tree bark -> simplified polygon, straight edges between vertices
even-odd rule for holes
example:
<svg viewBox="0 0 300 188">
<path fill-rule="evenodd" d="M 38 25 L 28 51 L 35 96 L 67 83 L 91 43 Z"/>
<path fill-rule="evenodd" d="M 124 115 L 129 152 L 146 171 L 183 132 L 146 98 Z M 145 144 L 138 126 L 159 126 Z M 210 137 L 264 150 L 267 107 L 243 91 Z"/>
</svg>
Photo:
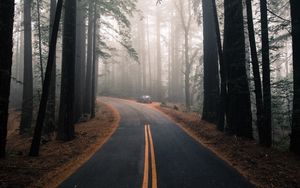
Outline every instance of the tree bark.
<svg viewBox="0 0 300 188">
<path fill-rule="evenodd" d="M 227 100 L 227 72 L 226 67 L 227 67 L 225 63 L 224 58 L 222 46 L 220 30 L 216 4 L 215 0 L 212 0 L 213 12 L 214 16 L 215 30 L 217 43 L 218 51 L 219 62 L 220 72 L 221 84 L 221 88 L 219 100 L 219 104 L 220 106 L 218 112 L 218 119 L 217 126 L 218 130 L 223 131 L 224 131 L 225 125 L 226 108 Z"/>
<path fill-rule="evenodd" d="M 54 55 L 52 68 L 51 75 L 50 89 L 49 93 L 49 97 L 47 105 L 47 111 L 45 123 L 45 128 L 44 130 L 45 134 L 49 135 L 55 131 L 56 125 L 55 120 L 56 122 L 55 114 L 56 110 L 56 50 L 54 50 Z M 52 31 L 54 28 L 54 22 L 56 11 L 56 0 L 51 0 L 50 9 L 50 22 L 49 41 L 49 50 L 50 52 L 51 45 L 50 43 L 52 35 Z"/>
<path fill-rule="evenodd" d="M 48 55 L 48 60 L 46 70 L 43 90 L 40 103 L 39 110 L 36 123 L 34 134 L 31 146 L 29 155 L 32 156 L 38 156 L 39 154 L 40 143 L 43 125 L 44 119 L 46 115 L 46 110 L 48 99 L 49 91 L 51 88 L 51 79 L 52 73 L 54 66 L 53 66 L 55 62 L 55 53 L 57 41 L 57 38 L 61 13 L 62 8 L 63 0 L 58 0 L 56 8 L 55 18 L 53 24 L 53 28 L 51 33 L 51 37 Z"/>
<path fill-rule="evenodd" d="M 261 79 L 259 67 L 259 63 L 257 53 L 256 42 L 255 35 L 252 12 L 252 4 L 251 0 L 246 0 L 247 16 L 247 22 L 249 35 L 249 39 L 251 52 L 252 67 L 254 78 L 255 89 L 256 105 L 257 125 L 259 137 L 259 141 L 261 145 L 263 145 L 263 141 L 266 136 L 264 133 L 263 128 L 264 124 L 263 119 L 263 99 L 262 92 Z"/>
<path fill-rule="evenodd" d="M 95 2 L 94 8 L 94 12 L 93 27 L 93 52 L 92 69 L 92 85 L 91 102 L 91 118 L 94 118 L 96 113 L 95 111 L 96 101 L 96 93 L 97 89 L 96 84 L 96 80 L 98 77 L 96 74 L 97 70 L 96 72 L 97 66 L 96 68 L 97 60 L 96 48 L 97 38 L 97 17 L 98 19 L 97 11 L 97 7 Z"/>
<path fill-rule="evenodd" d="M 187 9 L 188 13 L 187 19 L 185 18 L 184 14 L 184 2 L 183 0 L 179 0 L 179 4 L 174 3 L 180 15 L 180 19 L 182 28 L 184 32 L 184 52 L 183 56 L 184 62 L 184 83 L 185 101 L 185 105 L 187 110 L 189 111 L 190 109 L 191 104 L 190 95 L 190 81 L 191 63 L 189 57 L 189 36 L 191 24 L 192 17 L 191 8 L 191 1 L 189 0 Z"/>
<path fill-rule="evenodd" d="M 142 59 L 141 57 L 142 65 L 142 87 L 143 89 L 142 93 L 145 93 L 147 88 L 147 78 L 146 80 L 147 72 L 146 74 L 147 70 L 146 56 L 146 52 L 145 47 L 146 49 L 145 42 L 145 23 L 144 18 L 141 22 L 141 45 Z"/>
<path fill-rule="evenodd" d="M 39 55 L 40 71 L 41 85 L 43 88 L 44 72 L 43 68 L 42 51 L 42 40 L 41 31 L 40 14 L 40 0 L 37 0 L 37 20 L 38 34 L 38 38 L 39 42 L 38 40 Z M 51 17 L 50 18 L 51 20 Z"/>
<path fill-rule="evenodd" d="M 174 13 L 172 10 L 171 18 L 171 22 L 170 39 L 170 70 L 169 86 L 170 84 L 169 88 L 170 92 L 169 93 L 169 100 L 170 102 L 174 102 L 175 100 L 174 84 L 176 77 L 174 77 L 175 65 L 174 67 L 175 61 L 175 45 L 174 47 L 175 39 L 175 22 Z"/>
<path fill-rule="evenodd" d="M 162 80 L 161 76 L 162 72 L 161 57 L 161 52 L 160 35 L 161 35 L 160 30 L 160 10 L 157 9 L 156 22 L 156 34 L 157 52 L 157 84 L 156 91 L 157 95 L 157 100 L 161 101 L 162 99 Z"/>
<path fill-rule="evenodd" d="M 264 115 L 264 126 L 262 127 L 262 131 L 264 136 L 261 138 L 264 139 L 260 141 L 261 144 L 269 148 L 272 144 L 272 130 L 271 109 L 271 97 L 270 76 L 270 68 L 269 49 L 269 45 L 268 24 L 268 16 L 267 1 L 265 0 L 260 0 L 261 18 L 261 27 L 262 49 L 262 63 L 263 85 L 263 93 Z"/>
<path fill-rule="evenodd" d="M 86 11 L 86 2 L 82 0 L 78 0 L 78 6 L 77 10 L 78 10 L 76 23 L 77 21 L 76 34 L 76 62 L 75 73 L 76 71 L 75 78 L 76 82 L 75 83 L 75 104 L 74 102 L 75 108 L 75 121 L 78 121 L 83 113 L 85 86 L 85 72 L 86 44 L 86 30 L 85 25 L 86 25 L 85 21 L 86 21 L 85 17 Z"/>
<path fill-rule="evenodd" d="M 245 64 L 245 42 L 243 20 L 243 10 L 242 1 L 238 0 L 224 0 L 225 12 L 224 37 L 224 61 L 227 66 L 228 80 L 228 101 L 226 117 L 227 123 L 227 131 L 238 136 L 246 137 L 252 139 L 252 118 L 251 111 L 250 94 Z"/>
<path fill-rule="evenodd" d="M 172 34 L 173 26 L 173 19 L 171 18 L 170 28 L 169 31 L 168 36 L 169 34 L 168 40 L 169 44 L 168 45 L 168 101 L 171 102 L 171 94 L 172 96 L 171 85 L 172 81 L 171 80 L 171 67 L 172 63 L 171 58 L 172 60 L 173 40 Z"/>
<path fill-rule="evenodd" d="M 0 102 L 0 158 L 5 158 L 6 145 L 7 129 L 9 101 L 10 91 L 11 74 L 12 60 L 13 37 L 13 33 L 14 11 L 14 0 L 1 0 L 0 3 L 0 61 Z"/>
<path fill-rule="evenodd" d="M 32 61 L 32 39 L 31 18 L 31 0 L 24 0 L 24 65 L 23 86 L 23 92 L 22 111 L 20 129 L 20 133 L 22 134 L 27 131 L 31 127 L 33 112 L 33 82 Z"/>
<path fill-rule="evenodd" d="M 60 105 L 59 116 L 58 135 L 58 139 L 66 141 L 72 140 L 75 136 L 74 131 L 74 101 L 75 69 L 75 57 L 76 35 L 76 13 L 77 5 L 76 7 L 77 0 L 66 0 L 64 5 L 65 9 L 64 20 L 63 43 L 62 62 L 62 77 L 61 88 Z"/>
<path fill-rule="evenodd" d="M 204 0 L 206 1 L 202 1 L 203 19 L 203 47 L 204 53 L 203 51 L 204 75 L 204 95 L 203 108 L 202 119 L 209 122 L 217 123 L 218 117 L 218 113 L 219 91 L 219 77 L 218 58 L 217 39 L 214 19 L 213 8 L 213 2 L 209 0 Z"/>
<path fill-rule="evenodd" d="M 86 69 L 87 67 L 86 73 L 85 98 L 85 106 L 84 113 L 87 114 L 91 114 L 91 108 L 92 84 L 92 74 L 93 48 L 93 8 L 94 4 L 93 1 L 90 1 L 89 4 L 89 8 L 88 13 L 89 11 L 88 22 L 88 31 L 87 56 L 87 64 Z"/>
<path fill-rule="evenodd" d="M 189 60 L 189 30 L 185 29 L 184 36 L 185 34 L 185 48 L 184 52 L 185 66 L 184 76 L 185 84 L 185 103 L 187 111 L 190 111 L 191 104 L 190 97 L 190 80 L 191 64 Z"/>
<path fill-rule="evenodd" d="M 300 56 L 299 52 L 300 46 L 300 24 L 299 13 L 298 13 L 300 5 L 300 1 L 298 0 L 290 0 L 291 10 L 292 25 L 293 49 L 293 62 L 294 92 L 293 109 L 292 130 L 291 136 L 290 149 L 291 151 L 300 155 Z"/>
<path fill-rule="evenodd" d="M 173 44 L 173 52 L 172 71 L 172 91 L 173 95 L 172 98 L 174 102 L 183 102 L 182 99 L 183 91 L 181 83 L 182 73 L 181 68 L 181 64 L 179 60 L 179 45 L 182 39 L 182 37 L 180 33 L 180 27 L 178 21 L 180 19 L 178 16 L 178 14 L 176 14 L 173 19 L 175 20 L 174 23 L 174 34 L 173 39 L 174 43 Z"/>
<path fill-rule="evenodd" d="M 147 54 L 148 58 L 148 66 L 149 82 L 149 94 L 152 94 L 152 75 L 151 60 L 151 52 L 150 48 L 151 50 L 150 44 L 149 29 L 149 21 L 147 16 L 147 40 L 148 56 Z"/>
</svg>

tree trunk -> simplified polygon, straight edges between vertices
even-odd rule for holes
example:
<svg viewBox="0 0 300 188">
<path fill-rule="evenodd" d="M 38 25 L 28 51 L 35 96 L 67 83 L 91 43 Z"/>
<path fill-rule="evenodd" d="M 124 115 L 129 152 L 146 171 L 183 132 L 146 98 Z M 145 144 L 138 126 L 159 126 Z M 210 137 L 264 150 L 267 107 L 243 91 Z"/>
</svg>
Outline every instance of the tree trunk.
<svg viewBox="0 0 300 188">
<path fill-rule="evenodd" d="M 31 23 L 31 0 L 24 0 L 24 65 L 23 86 L 23 92 L 22 111 L 20 129 L 21 134 L 27 131 L 31 127 L 33 112 L 33 83 L 32 62 L 32 44 Z"/>
<path fill-rule="evenodd" d="M 152 75 L 151 60 L 151 49 L 150 44 L 149 29 L 149 21 L 147 16 L 147 40 L 148 56 L 148 66 L 149 82 L 149 94 L 152 94 Z"/>
<path fill-rule="evenodd" d="M 171 99 L 172 92 L 171 89 L 171 67 L 172 63 L 171 65 L 172 54 L 173 40 L 172 33 L 173 23 L 173 19 L 171 18 L 170 28 L 169 31 L 168 36 L 169 34 L 168 40 L 169 44 L 168 45 L 168 100 L 170 103 Z"/>
<path fill-rule="evenodd" d="M 11 77 L 12 57 L 13 39 L 14 5 L 14 0 L 1 0 L 0 5 L 0 60 L 1 58 L 0 65 L 0 105 L 0 158 L 5 158 L 6 144 L 7 131 L 8 113 L 9 104 L 10 88 Z"/>
<path fill-rule="evenodd" d="M 269 49 L 269 43 L 268 26 L 267 1 L 265 0 L 260 0 L 261 18 L 261 26 L 262 48 L 262 60 L 263 88 L 263 93 L 264 115 L 264 126 L 262 127 L 262 131 L 264 136 L 261 138 L 264 139 L 260 141 L 261 144 L 269 148 L 272 144 L 272 135 L 271 104 L 271 97 L 270 76 L 270 70 Z"/>
<path fill-rule="evenodd" d="M 217 123 L 218 118 L 219 86 L 219 78 L 218 57 L 217 40 L 214 18 L 212 1 L 202 1 L 203 17 L 203 45 L 204 53 L 203 51 L 204 71 L 204 95 L 203 108 L 202 119 L 209 122 Z"/>
<path fill-rule="evenodd" d="M 91 108 L 92 84 L 92 74 L 93 48 L 93 8 L 94 4 L 93 1 L 91 1 L 90 0 L 89 5 L 88 28 L 88 41 L 87 46 L 88 44 L 87 51 L 87 68 L 86 73 L 85 98 L 85 106 L 84 113 L 87 114 L 91 114 Z"/>
<path fill-rule="evenodd" d="M 44 73 L 43 68 L 42 51 L 42 40 L 41 31 L 40 14 L 40 0 L 37 0 L 37 22 L 38 26 L 37 24 L 38 30 L 38 41 L 39 39 L 38 43 L 39 51 L 40 71 L 41 85 L 43 88 Z M 51 20 L 51 17 L 50 18 Z"/>
<path fill-rule="evenodd" d="M 43 125 L 44 119 L 46 114 L 46 110 L 48 99 L 49 91 L 51 88 L 51 79 L 52 73 L 54 66 L 53 66 L 55 62 L 55 55 L 57 40 L 57 38 L 61 13 L 62 8 L 63 0 L 58 0 L 57 5 L 55 16 L 53 24 L 53 28 L 51 34 L 51 38 L 49 48 L 48 56 L 48 60 L 46 70 L 43 90 L 40 103 L 39 110 L 36 123 L 34 134 L 31 146 L 29 155 L 32 156 L 38 156 L 39 154 L 40 143 Z"/>
<path fill-rule="evenodd" d="M 97 60 L 96 48 L 97 38 L 97 21 L 98 15 L 96 6 L 96 2 L 95 4 L 94 7 L 94 11 L 93 28 L 93 52 L 92 69 L 92 85 L 91 102 L 91 118 L 93 118 L 95 117 L 96 95 L 96 80 L 98 77 L 96 74 L 97 70 L 96 72 L 97 66 L 96 68 Z"/>
<path fill-rule="evenodd" d="M 175 61 L 175 45 L 174 47 L 175 39 L 175 20 L 173 10 L 171 16 L 171 23 L 170 40 L 170 74 L 169 78 L 170 86 L 169 91 L 170 89 L 169 96 L 169 100 L 170 102 L 174 102 L 175 101 L 174 98 L 175 94 L 174 90 L 174 86 L 175 78 L 177 77 L 174 77 L 175 65 L 174 67 Z"/>
<path fill-rule="evenodd" d="M 48 135 L 54 132 L 55 130 L 56 125 L 55 121 L 56 121 L 55 115 L 56 101 L 56 50 L 54 50 L 54 55 L 52 68 L 51 75 L 50 89 L 49 93 L 49 97 L 47 105 L 47 111 L 45 123 L 45 127 L 44 132 Z M 50 23 L 49 40 L 50 42 L 51 40 L 52 35 L 52 31 L 54 28 L 54 22 L 56 11 L 56 0 L 51 0 L 50 9 Z M 49 52 L 50 51 L 51 45 L 49 41 Z"/>
<path fill-rule="evenodd" d="M 190 95 L 190 74 L 192 66 L 189 57 L 189 36 L 191 24 L 192 17 L 191 8 L 191 1 L 189 0 L 188 3 L 187 12 L 188 10 L 188 16 L 186 19 L 184 15 L 185 13 L 184 9 L 184 5 L 185 5 L 183 0 L 180 0 L 178 5 L 175 5 L 178 11 L 180 16 L 181 26 L 184 32 L 184 51 L 182 59 L 184 63 L 183 62 L 184 69 L 183 67 L 184 73 L 184 84 L 185 104 L 186 108 L 189 112 L 191 104 Z"/>
<path fill-rule="evenodd" d="M 143 89 L 142 93 L 145 93 L 147 88 L 147 84 L 146 80 L 147 82 L 146 76 L 147 68 L 146 70 L 147 66 L 146 60 L 145 39 L 145 23 L 144 18 L 141 22 L 141 44 L 142 60 L 141 58 L 142 64 L 142 91 Z"/>
<path fill-rule="evenodd" d="M 20 47 L 19 56 L 20 62 L 19 67 L 20 65 L 19 74 L 19 80 L 23 83 L 24 75 L 24 31 L 20 32 Z M 22 109 L 23 93 L 23 85 L 24 84 L 20 84 L 19 87 L 19 93 L 20 91 L 19 96 L 20 94 L 19 99 L 19 101 L 20 107 L 18 108 Z M 20 22 L 23 22 L 23 18 L 24 14 L 23 13 L 20 17 Z M 21 28 L 23 27 L 22 25 Z"/>
<path fill-rule="evenodd" d="M 218 119 L 217 126 L 218 130 L 223 131 L 224 131 L 225 125 L 226 106 L 227 102 L 227 72 L 226 67 L 227 67 L 225 63 L 224 58 L 222 46 L 220 30 L 216 4 L 215 0 L 212 0 L 213 11 L 214 17 L 215 29 L 218 51 L 219 62 L 220 72 L 221 84 L 221 88 L 219 100 L 219 107 L 220 105 L 218 112 Z"/>
<path fill-rule="evenodd" d="M 76 11 L 77 7 L 76 4 L 77 0 L 66 0 L 64 5 L 65 9 L 64 22 L 63 41 L 62 64 L 62 75 L 61 90 L 60 103 L 59 118 L 58 135 L 58 139 L 66 141 L 72 140 L 75 136 L 74 131 L 74 96 L 75 74 L 75 57 L 76 35 Z"/>
<path fill-rule="evenodd" d="M 293 110 L 292 129 L 290 146 L 290 150 L 295 153 L 300 154 L 300 56 L 299 52 L 300 46 L 300 22 L 299 15 L 297 11 L 300 6 L 300 1 L 298 0 L 290 0 L 291 10 L 292 25 L 293 49 L 293 58 L 294 90 Z"/>
<path fill-rule="evenodd" d="M 259 139 L 260 144 L 263 145 L 264 143 L 262 142 L 266 136 L 264 133 L 263 128 L 264 124 L 263 119 L 263 101 L 262 90 L 260 73 L 257 52 L 255 35 L 252 12 L 252 5 L 251 0 L 246 0 L 247 16 L 247 22 L 249 35 L 249 39 L 251 52 L 252 67 L 253 71 L 255 88 L 256 104 L 257 124 Z"/>
<path fill-rule="evenodd" d="M 228 101 L 226 117 L 227 117 L 227 128 L 230 133 L 249 138 L 253 139 L 252 132 L 252 120 L 251 111 L 250 94 L 245 64 L 245 42 L 243 22 L 243 10 L 242 1 L 238 0 L 224 0 L 225 12 L 224 37 L 224 61 L 227 66 L 228 76 Z"/>
<path fill-rule="evenodd" d="M 190 77 L 191 65 L 189 61 L 189 35 L 188 37 L 189 32 L 186 28 L 185 31 L 185 47 L 184 51 L 185 67 L 184 80 L 185 78 L 185 87 L 184 85 L 185 91 L 185 103 L 187 111 L 190 111 L 191 102 L 190 99 Z"/>
<path fill-rule="evenodd" d="M 173 48 L 173 53 L 172 72 L 172 85 L 173 101 L 176 102 L 182 102 L 182 93 L 181 76 L 182 76 L 180 59 L 179 54 L 179 45 L 182 39 L 181 36 L 180 31 L 180 27 L 178 23 L 178 22 L 175 21 L 179 19 L 177 15 L 175 15 L 173 19 L 175 19 L 174 28 L 174 36 L 173 41 L 174 39 Z"/>
<path fill-rule="evenodd" d="M 160 10 L 157 10 L 157 14 L 156 19 L 157 17 L 156 24 L 156 32 L 157 38 L 156 36 L 157 50 L 157 85 L 156 90 L 157 96 L 157 100 L 161 101 L 162 99 L 162 80 L 161 76 L 162 72 L 161 57 L 161 52 L 160 35 L 161 35 L 160 30 Z"/>
<path fill-rule="evenodd" d="M 83 103 L 85 87 L 85 65 L 86 51 L 85 53 L 86 45 L 86 32 L 85 25 L 86 2 L 82 0 L 79 0 L 77 10 L 78 10 L 76 23 L 77 21 L 76 34 L 76 62 L 75 73 L 76 71 L 75 78 L 75 101 L 74 105 L 75 111 L 75 121 L 78 121 L 83 113 Z"/>
</svg>

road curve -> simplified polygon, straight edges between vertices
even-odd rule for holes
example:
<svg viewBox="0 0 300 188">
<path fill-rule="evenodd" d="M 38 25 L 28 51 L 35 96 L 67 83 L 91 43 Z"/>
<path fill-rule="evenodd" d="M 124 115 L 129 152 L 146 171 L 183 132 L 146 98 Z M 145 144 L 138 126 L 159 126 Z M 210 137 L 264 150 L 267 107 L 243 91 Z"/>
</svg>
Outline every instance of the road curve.
<svg viewBox="0 0 300 188">
<path fill-rule="evenodd" d="M 121 118 L 120 125 L 113 135 L 102 148 L 95 153 L 93 157 L 89 160 L 58 187 L 63 188 L 144 188 L 148 187 L 157 188 L 224 188 L 248 188 L 255 187 L 251 184 L 234 169 L 227 164 L 184 132 L 184 131 L 160 112 L 146 105 L 119 99 L 105 97 L 100 100 L 114 107 L 120 114 Z"/>
</svg>

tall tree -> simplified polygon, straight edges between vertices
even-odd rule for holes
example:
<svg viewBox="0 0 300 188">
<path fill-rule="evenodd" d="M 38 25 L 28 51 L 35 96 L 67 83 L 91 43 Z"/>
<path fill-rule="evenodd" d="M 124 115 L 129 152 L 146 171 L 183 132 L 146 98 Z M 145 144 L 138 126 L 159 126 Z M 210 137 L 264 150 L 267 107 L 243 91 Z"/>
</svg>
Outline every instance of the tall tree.
<svg viewBox="0 0 300 188">
<path fill-rule="evenodd" d="M 1 0 L 0 5 L 0 92 L 0 149 L 0 158 L 5 158 L 6 138 L 7 134 L 8 110 L 9 106 L 10 84 L 11 78 L 12 56 L 13 39 L 14 5 L 14 0 Z"/>
<path fill-rule="evenodd" d="M 244 33 L 243 12 L 243 8 L 242 1 L 238 0 L 224 0 L 225 12 L 224 35 L 224 61 L 227 66 L 228 80 L 228 101 L 226 117 L 227 117 L 227 131 L 237 135 L 249 138 L 253 138 L 252 133 L 252 118 L 251 111 L 250 94 L 247 75 L 246 71 L 245 60 L 245 40 Z"/>
<path fill-rule="evenodd" d="M 54 52 L 53 65 L 51 73 L 51 79 L 50 86 L 49 97 L 47 105 L 47 112 L 45 124 L 45 130 L 44 128 L 45 134 L 49 134 L 55 131 L 55 116 L 56 112 L 55 108 L 56 104 L 56 49 Z M 49 36 L 49 40 L 51 42 L 52 33 L 56 11 L 56 0 L 51 0 L 50 5 L 50 23 Z M 49 43 L 49 52 L 51 47 L 51 46 L 50 42 Z"/>
<path fill-rule="evenodd" d="M 140 23 L 141 41 L 141 51 L 142 55 L 141 59 L 142 73 L 142 88 L 143 92 L 146 92 L 147 87 L 147 83 L 146 76 L 147 72 L 146 55 L 146 49 L 145 38 L 146 40 L 145 35 L 145 19 L 142 19 Z"/>
<path fill-rule="evenodd" d="M 171 88 L 171 70 L 172 62 L 173 42 L 173 38 L 172 33 L 174 22 L 172 18 L 171 19 L 171 20 L 168 33 L 169 37 L 168 38 L 168 100 L 170 101 L 172 93 Z M 173 13 L 172 10 L 170 15 L 173 16 Z"/>
<path fill-rule="evenodd" d="M 179 45 L 182 40 L 181 32 L 180 30 L 181 28 L 179 15 L 176 11 L 171 19 L 174 20 L 173 30 L 172 34 L 173 33 L 172 62 L 172 82 L 171 86 L 172 94 L 172 100 L 176 102 L 182 102 L 182 98 L 183 94 L 182 86 L 181 82 L 182 78 L 181 64 L 180 60 L 179 55 L 180 50 L 179 49 L 180 45 Z"/>
<path fill-rule="evenodd" d="M 76 41 L 76 60 L 75 89 L 75 120 L 78 120 L 83 113 L 83 103 L 85 87 L 85 65 L 86 59 L 85 61 L 86 55 L 86 22 L 85 24 L 86 18 L 85 20 L 86 14 L 86 1 L 82 0 L 79 0 L 78 3 L 77 14 Z"/>
<path fill-rule="evenodd" d="M 249 38 L 251 54 L 252 70 L 253 70 L 255 89 L 256 105 L 257 125 L 259 137 L 259 141 L 262 146 L 263 144 L 263 140 L 268 136 L 266 135 L 265 135 L 263 118 L 263 98 L 262 93 L 261 78 L 260 74 L 258 57 L 257 52 L 255 34 L 253 21 L 252 4 L 251 0 L 246 0 L 247 17 L 247 21 Z"/>
<path fill-rule="evenodd" d="M 149 28 L 149 20 L 147 15 L 147 48 L 148 54 L 147 52 L 148 62 L 148 66 L 149 82 L 149 94 L 152 94 L 152 74 L 151 59 L 151 55 L 150 51 L 151 53 L 150 49 L 151 49 L 150 43 Z"/>
<path fill-rule="evenodd" d="M 31 16 L 31 0 L 24 0 L 24 65 L 23 86 L 23 92 L 22 111 L 20 129 L 21 134 L 25 132 L 31 127 L 33 112 L 33 82 L 32 61 L 32 37 Z"/>
<path fill-rule="evenodd" d="M 218 63 L 217 38 L 215 30 L 215 26 L 213 10 L 213 2 L 209 0 L 202 1 L 203 19 L 203 45 L 204 53 L 203 51 L 204 73 L 204 97 L 203 108 L 202 119 L 211 122 L 216 123 L 218 119 L 218 113 L 217 115 L 218 110 L 219 92 L 219 73 Z"/>
<path fill-rule="evenodd" d="M 66 141 L 71 140 L 75 137 L 74 128 L 74 101 L 75 69 L 75 57 L 76 35 L 76 18 L 77 0 L 66 0 L 64 6 L 65 10 L 64 17 L 63 45 L 62 60 L 62 79 L 61 86 L 60 107 L 59 111 L 58 134 L 58 139 Z"/>
<path fill-rule="evenodd" d="M 216 1 L 214 0 L 212 0 L 213 13 L 214 17 L 215 29 L 217 43 L 218 51 L 219 62 L 220 72 L 221 85 L 220 92 L 219 102 L 218 119 L 217 126 L 218 130 L 223 131 L 224 131 L 225 125 L 226 108 L 227 100 L 227 72 L 226 67 L 227 67 L 225 63 L 224 58 L 222 46 L 221 36 L 220 31 L 219 22 L 217 10 Z"/>
<path fill-rule="evenodd" d="M 97 55 L 96 51 L 97 35 L 97 24 L 98 16 L 97 7 L 97 3 L 95 3 L 94 7 L 94 11 L 93 28 L 93 52 L 92 69 L 92 84 L 91 101 L 91 118 L 94 118 L 95 116 L 96 95 L 97 89 L 96 83 L 96 79 L 98 79 L 98 76 L 95 74 L 99 71 L 95 70 L 97 69 Z"/>
<path fill-rule="evenodd" d="M 89 1 L 88 16 L 88 23 L 87 50 L 87 58 L 86 73 L 86 77 L 85 82 L 86 80 L 85 89 L 85 104 L 84 113 L 89 114 L 91 114 L 91 105 L 92 87 L 92 70 L 93 52 L 93 9 L 94 3 L 93 1 Z"/>
<path fill-rule="evenodd" d="M 175 4 L 178 11 L 180 15 L 181 26 L 182 26 L 184 33 L 184 78 L 185 98 L 185 103 L 187 110 L 190 110 L 191 103 L 190 96 L 190 76 L 192 64 L 190 61 L 189 54 L 189 35 L 191 26 L 192 18 L 191 2 L 192 1 L 188 0 L 187 4 L 188 4 L 187 8 L 188 12 L 187 16 L 185 16 L 184 9 L 184 2 L 183 0 L 179 0 L 178 5 L 177 3 Z"/>
<path fill-rule="evenodd" d="M 262 145 L 266 146 L 268 147 L 272 145 L 272 135 L 271 104 L 271 96 L 270 75 L 270 69 L 269 48 L 269 37 L 268 30 L 269 32 L 268 25 L 268 16 L 267 1 L 265 0 L 260 0 L 261 22 L 261 26 L 262 48 L 262 61 L 263 89 L 263 93 L 264 115 L 264 125 L 262 129 L 264 137 L 261 139 L 264 139 L 260 141 Z"/>
<path fill-rule="evenodd" d="M 170 28 L 169 37 L 169 57 L 168 76 L 168 86 L 169 84 L 168 91 L 168 97 L 169 101 L 174 101 L 173 84 L 174 86 L 173 76 L 174 66 L 173 68 L 174 60 L 174 26 L 175 24 L 174 13 L 172 10 L 170 14 L 171 18 Z"/>
<path fill-rule="evenodd" d="M 161 27 L 160 24 L 160 11 L 158 7 L 157 11 L 156 20 L 156 33 L 157 55 L 156 53 L 157 61 L 157 85 L 156 89 L 157 97 L 158 100 L 162 100 L 162 72 L 161 55 L 161 43 L 160 39 L 161 35 L 160 28 Z"/>
<path fill-rule="evenodd" d="M 294 90 L 293 110 L 292 129 L 291 137 L 290 150 L 293 152 L 300 154 L 300 56 L 299 52 L 300 46 L 300 22 L 299 13 L 297 12 L 299 7 L 300 7 L 300 1 L 298 0 L 290 0 L 291 12 L 292 23 L 293 51 L 293 58 Z"/>
<path fill-rule="evenodd" d="M 40 74 L 41 82 L 41 86 L 43 86 L 44 74 L 43 67 L 42 50 L 42 40 L 41 27 L 41 23 L 40 8 L 41 10 L 40 3 L 41 3 L 40 0 L 37 0 L 36 5 L 37 11 L 36 9 L 37 13 L 37 20 L 38 36 L 38 48 L 40 68 Z"/>
<path fill-rule="evenodd" d="M 46 110 L 48 99 L 49 93 L 51 88 L 51 84 L 52 80 L 51 81 L 52 72 L 54 67 L 55 59 L 55 55 L 58 31 L 59 29 L 59 24 L 62 10 L 63 0 L 58 0 L 56 8 L 55 19 L 54 17 L 53 28 L 51 34 L 51 38 L 49 47 L 48 58 L 44 81 L 43 88 L 40 105 L 35 128 L 34 134 L 31 146 L 29 155 L 32 156 L 38 156 L 39 152 L 41 137 L 43 127 L 44 119 L 46 115 Z"/>
</svg>

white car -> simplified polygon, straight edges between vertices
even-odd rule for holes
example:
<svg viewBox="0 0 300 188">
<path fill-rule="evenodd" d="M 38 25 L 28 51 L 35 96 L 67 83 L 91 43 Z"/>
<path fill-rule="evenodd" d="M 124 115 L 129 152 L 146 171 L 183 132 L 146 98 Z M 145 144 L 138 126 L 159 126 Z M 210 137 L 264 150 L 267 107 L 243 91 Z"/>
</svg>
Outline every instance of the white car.
<svg viewBox="0 0 300 188">
<path fill-rule="evenodd" d="M 137 101 L 141 103 L 152 103 L 152 98 L 148 95 L 144 95 L 140 97 L 139 97 Z"/>
</svg>

